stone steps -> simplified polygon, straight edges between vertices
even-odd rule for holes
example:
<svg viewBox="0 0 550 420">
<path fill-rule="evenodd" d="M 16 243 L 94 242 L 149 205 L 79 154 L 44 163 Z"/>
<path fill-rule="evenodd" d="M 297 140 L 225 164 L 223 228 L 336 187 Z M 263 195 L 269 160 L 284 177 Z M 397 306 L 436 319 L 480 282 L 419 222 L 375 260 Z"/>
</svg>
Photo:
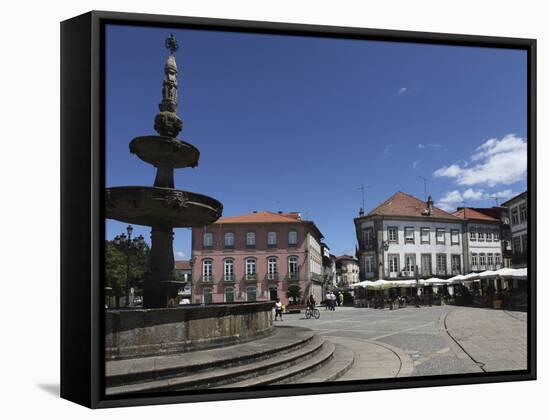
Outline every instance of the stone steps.
<svg viewBox="0 0 550 420">
<path fill-rule="evenodd" d="M 212 388 L 237 388 L 273 384 L 319 382 L 336 379 L 348 370 L 353 362 L 353 353 L 341 346 L 328 341 L 305 328 L 293 327 L 276 327 L 272 336 L 247 343 L 214 349 L 164 356 L 107 362 L 107 395 L 160 391 L 193 390 Z"/>
</svg>

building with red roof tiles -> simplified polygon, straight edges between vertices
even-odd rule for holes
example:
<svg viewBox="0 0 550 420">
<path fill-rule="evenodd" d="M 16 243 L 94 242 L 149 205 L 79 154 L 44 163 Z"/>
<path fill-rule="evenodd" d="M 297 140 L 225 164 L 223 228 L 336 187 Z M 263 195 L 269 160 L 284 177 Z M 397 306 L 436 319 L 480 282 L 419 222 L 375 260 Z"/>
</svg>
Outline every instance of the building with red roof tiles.
<svg viewBox="0 0 550 420">
<path fill-rule="evenodd" d="M 202 228 L 192 228 L 193 290 L 193 303 L 214 303 L 274 300 L 278 297 L 283 303 L 288 304 L 287 291 L 291 285 L 299 286 L 302 300 L 310 294 L 314 295 L 317 301 L 322 301 L 323 258 L 321 247 L 322 233 L 312 221 L 302 220 L 300 213 L 260 211 L 247 214 L 221 218 L 213 224 Z"/>
<path fill-rule="evenodd" d="M 475 272 L 499 269 L 508 265 L 508 256 L 509 239 L 503 241 L 503 238 L 509 238 L 509 230 L 502 217 L 497 217 L 503 212 L 496 210 L 499 208 L 489 209 L 461 207 L 452 214 L 464 220 L 464 237 L 463 244 L 464 264 L 466 272 Z"/>
</svg>

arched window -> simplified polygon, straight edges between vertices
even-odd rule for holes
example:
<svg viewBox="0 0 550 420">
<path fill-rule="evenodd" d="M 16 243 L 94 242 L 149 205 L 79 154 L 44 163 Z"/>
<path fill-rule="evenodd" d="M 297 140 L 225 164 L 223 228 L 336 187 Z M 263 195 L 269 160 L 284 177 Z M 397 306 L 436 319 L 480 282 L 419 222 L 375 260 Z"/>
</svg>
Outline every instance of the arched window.
<svg viewBox="0 0 550 420">
<path fill-rule="evenodd" d="M 206 259 L 202 261 L 202 280 L 205 281 L 212 281 L 213 273 L 213 263 L 211 259 Z"/>
<path fill-rule="evenodd" d="M 231 287 L 227 287 L 224 291 L 224 302 L 229 303 L 233 303 L 235 299 L 234 290 L 235 289 Z"/>
<path fill-rule="evenodd" d="M 234 248 L 235 242 L 235 236 L 233 232 L 226 232 L 224 236 L 224 247 L 227 248 Z"/>
<path fill-rule="evenodd" d="M 206 304 L 211 304 L 212 302 L 212 289 L 210 288 L 204 288 L 203 291 L 203 303 Z"/>
<path fill-rule="evenodd" d="M 288 259 L 288 270 L 289 278 L 292 279 L 296 279 L 298 275 L 298 257 L 296 256 L 290 256 Z"/>
<path fill-rule="evenodd" d="M 254 286 L 248 286 L 246 289 L 246 301 L 248 302 L 252 302 L 256 301 L 256 287 Z"/>
<path fill-rule="evenodd" d="M 275 257 L 268 257 L 267 262 L 267 270 L 268 280 L 275 280 L 277 277 L 278 270 L 277 269 L 277 258 Z"/>
<path fill-rule="evenodd" d="M 256 259 L 254 258 L 247 258 L 245 261 L 245 266 L 246 280 L 252 280 L 256 279 Z"/>
<path fill-rule="evenodd" d="M 224 281 L 234 281 L 234 260 L 232 259 L 225 259 L 224 262 Z"/>
<path fill-rule="evenodd" d="M 291 246 L 296 246 L 298 241 L 297 240 L 297 231 L 292 230 L 288 232 L 288 245 Z"/>
</svg>

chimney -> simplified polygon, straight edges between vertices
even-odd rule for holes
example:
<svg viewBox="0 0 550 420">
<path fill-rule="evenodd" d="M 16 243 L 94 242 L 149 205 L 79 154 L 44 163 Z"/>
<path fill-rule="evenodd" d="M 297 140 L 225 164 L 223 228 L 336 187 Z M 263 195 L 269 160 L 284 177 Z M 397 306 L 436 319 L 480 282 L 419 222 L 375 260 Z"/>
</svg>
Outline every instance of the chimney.
<svg viewBox="0 0 550 420">
<path fill-rule="evenodd" d="M 276 212 L 279 214 L 280 214 L 284 213 L 281 211 Z"/>
<path fill-rule="evenodd" d="M 431 195 L 428 198 L 427 203 L 428 215 L 431 216 L 433 215 L 433 201 Z"/>
<path fill-rule="evenodd" d="M 365 213 L 363 207 L 360 207 L 359 212 L 359 216 L 363 216 Z"/>
</svg>

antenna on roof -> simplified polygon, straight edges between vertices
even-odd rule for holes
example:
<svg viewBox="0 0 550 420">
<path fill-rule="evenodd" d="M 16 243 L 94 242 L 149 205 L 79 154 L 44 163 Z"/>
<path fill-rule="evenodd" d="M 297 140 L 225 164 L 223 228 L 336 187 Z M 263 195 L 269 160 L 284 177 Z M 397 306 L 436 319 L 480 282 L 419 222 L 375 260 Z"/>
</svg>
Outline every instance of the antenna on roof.
<svg viewBox="0 0 550 420">
<path fill-rule="evenodd" d="M 357 189 L 361 190 L 362 196 L 362 207 L 361 207 L 364 211 L 365 207 L 365 189 L 367 189 L 371 187 L 369 186 L 364 186 L 362 183 L 361 186 Z"/>
<path fill-rule="evenodd" d="M 488 198 L 494 199 L 495 201 L 496 206 L 498 207 L 499 205 L 498 201 L 501 197 L 496 195 L 494 196 L 489 196 Z"/>
<path fill-rule="evenodd" d="M 428 200 L 427 199 L 427 179 L 425 177 L 418 175 L 418 177 L 422 179 L 424 184 L 424 201 Z"/>
</svg>

